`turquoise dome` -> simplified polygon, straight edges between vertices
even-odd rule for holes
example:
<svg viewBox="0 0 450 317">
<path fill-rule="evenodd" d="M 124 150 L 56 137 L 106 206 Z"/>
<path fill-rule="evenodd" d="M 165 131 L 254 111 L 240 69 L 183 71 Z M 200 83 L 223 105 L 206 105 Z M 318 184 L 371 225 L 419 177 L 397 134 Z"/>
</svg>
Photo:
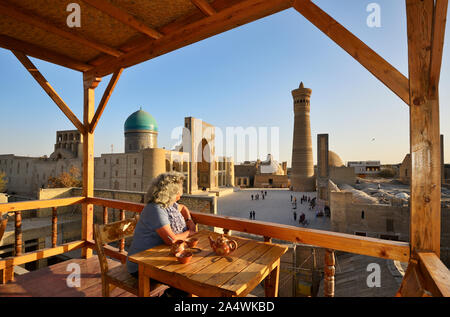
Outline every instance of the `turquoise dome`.
<svg viewBox="0 0 450 317">
<path fill-rule="evenodd" d="M 124 127 L 125 132 L 135 130 L 145 130 L 157 132 L 158 130 L 158 126 L 153 116 L 146 112 L 141 109 L 140 109 L 129 116 L 125 122 Z"/>
</svg>

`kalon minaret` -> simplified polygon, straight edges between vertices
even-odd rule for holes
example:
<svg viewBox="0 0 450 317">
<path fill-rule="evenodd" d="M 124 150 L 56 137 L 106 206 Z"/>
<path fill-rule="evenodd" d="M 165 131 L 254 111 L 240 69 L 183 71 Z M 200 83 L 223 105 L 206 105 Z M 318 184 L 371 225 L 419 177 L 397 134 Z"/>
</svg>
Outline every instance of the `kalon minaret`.
<svg viewBox="0 0 450 317">
<path fill-rule="evenodd" d="M 305 89 L 302 81 L 299 88 L 292 91 L 292 95 L 294 100 L 294 112 L 295 116 L 294 123 L 293 146 L 292 155 L 292 163 L 291 184 L 293 191 L 300 192 L 312 192 L 316 191 L 312 150 L 312 143 L 310 121 L 310 99 L 312 90 L 306 87 Z"/>
</svg>

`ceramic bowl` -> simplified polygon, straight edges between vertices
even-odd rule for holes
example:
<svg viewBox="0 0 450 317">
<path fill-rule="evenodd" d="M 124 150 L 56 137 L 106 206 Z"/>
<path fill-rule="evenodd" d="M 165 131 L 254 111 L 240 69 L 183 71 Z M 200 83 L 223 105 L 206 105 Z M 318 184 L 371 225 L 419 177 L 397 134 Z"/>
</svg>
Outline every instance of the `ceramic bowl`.
<svg viewBox="0 0 450 317">
<path fill-rule="evenodd" d="M 190 248 L 195 248 L 197 245 L 199 241 L 199 239 L 197 238 L 190 238 L 186 240 L 187 243 Z"/>
<path fill-rule="evenodd" d="M 192 252 L 184 250 L 185 251 L 180 252 L 175 255 L 177 259 L 181 264 L 185 264 L 189 262 L 192 258 L 193 255 Z"/>
</svg>

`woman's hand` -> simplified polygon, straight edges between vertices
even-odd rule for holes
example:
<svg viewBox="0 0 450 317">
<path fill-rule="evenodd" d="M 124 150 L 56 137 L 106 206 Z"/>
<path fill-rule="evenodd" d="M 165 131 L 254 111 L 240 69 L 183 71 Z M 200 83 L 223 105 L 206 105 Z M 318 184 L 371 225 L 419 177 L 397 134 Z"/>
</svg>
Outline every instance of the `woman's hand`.
<svg viewBox="0 0 450 317">
<path fill-rule="evenodd" d="M 171 245 L 173 241 L 180 240 L 184 240 L 188 238 L 191 234 L 190 230 L 177 234 L 173 233 L 172 229 L 171 229 L 170 225 L 166 225 L 158 229 L 156 229 L 156 231 L 166 245 Z"/>
<path fill-rule="evenodd" d="M 190 236 L 197 232 L 197 228 L 196 225 L 192 219 L 190 213 L 189 209 L 184 205 L 182 204 L 178 204 L 178 207 L 180 212 L 183 216 L 186 222 L 186 224 L 190 232 Z"/>
</svg>

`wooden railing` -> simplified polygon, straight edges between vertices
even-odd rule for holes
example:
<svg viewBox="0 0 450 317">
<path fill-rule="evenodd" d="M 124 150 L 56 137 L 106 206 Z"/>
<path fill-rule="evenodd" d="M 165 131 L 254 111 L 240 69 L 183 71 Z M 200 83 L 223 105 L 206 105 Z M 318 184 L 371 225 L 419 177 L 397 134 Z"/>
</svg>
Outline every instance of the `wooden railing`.
<svg viewBox="0 0 450 317">
<path fill-rule="evenodd" d="M 125 211 L 140 213 L 145 205 L 137 203 L 108 199 L 75 197 L 69 198 L 0 204 L 0 213 L 12 211 L 16 213 L 16 237 L 15 242 L 16 256 L 0 260 L 0 276 L 5 281 L 11 280 L 13 266 L 30 262 L 81 248 L 95 249 L 95 244 L 93 240 L 80 240 L 56 246 L 57 214 L 56 207 L 83 204 L 102 206 L 103 210 L 103 222 L 108 223 L 108 208 L 120 209 L 120 219 L 125 219 Z M 231 230 L 263 236 L 265 242 L 274 239 L 317 246 L 326 249 L 325 296 L 333 296 L 334 290 L 334 250 L 406 262 L 410 261 L 410 247 L 409 243 L 372 238 L 321 230 L 303 228 L 274 223 L 236 218 L 191 211 L 192 217 L 196 223 L 216 227 L 223 228 L 224 232 Z M 23 254 L 17 254 L 17 245 L 21 243 L 20 220 L 20 212 L 37 208 L 52 208 L 52 247 Z M 444 296 L 450 296 L 450 290 L 448 286 L 449 274 L 445 266 L 434 253 L 422 253 L 420 268 L 426 277 L 427 289 L 433 290 L 433 295 Z M 124 249 L 124 241 L 120 241 L 118 249 L 111 246 L 105 246 L 105 254 L 120 261 L 125 264 L 127 253 Z"/>
<path fill-rule="evenodd" d="M 15 254 L 11 257 L 0 259 L 0 283 L 5 283 L 14 280 L 14 266 L 23 264 L 50 257 L 81 248 L 85 246 L 85 241 L 81 240 L 75 241 L 57 246 L 57 207 L 68 206 L 83 203 L 86 199 L 83 197 L 73 197 L 69 198 L 32 201 L 19 202 L 0 204 L 0 214 L 14 212 L 14 232 L 14 248 Z M 22 213 L 41 208 L 52 208 L 52 247 L 25 253 L 22 252 L 23 239 L 22 226 Z"/>
</svg>

